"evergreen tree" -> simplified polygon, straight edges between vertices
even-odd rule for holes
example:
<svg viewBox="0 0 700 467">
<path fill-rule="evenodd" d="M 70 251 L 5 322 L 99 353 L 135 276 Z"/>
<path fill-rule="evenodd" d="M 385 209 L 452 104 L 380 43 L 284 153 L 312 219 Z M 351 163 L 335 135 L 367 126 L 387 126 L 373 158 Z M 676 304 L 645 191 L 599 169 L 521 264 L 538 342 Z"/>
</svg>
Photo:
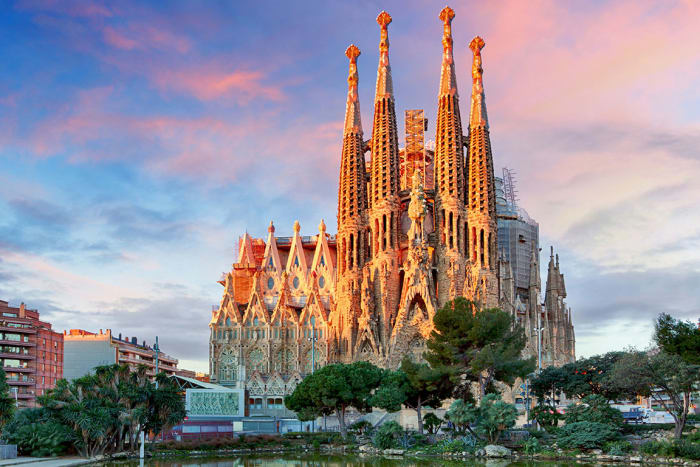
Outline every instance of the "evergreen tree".
<svg viewBox="0 0 700 467">
<path fill-rule="evenodd" d="M 526 359 L 520 357 L 526 343 L 526 337 L 524 332 L 511 315 L 498 309 L 479 310 L 475 304 L 459 296 L 454 300 L 446 303 L 444 307 L 437 311 L 433 319 L 434 328 L 427 342 L 428 351 L 424 356 L 432 367 L 449 377 L 455 386 L 454 395 L 467 400 L 472 400 L 471 383 L 475 381 L 478 385 L 479 396 L 483 397 L 487 392 L 494 392 L 494 382 L 500 382 L 512 385 L 517 377 L 523 378 L 534 369 L 534 358 Z"/>
<path fill-rule="evenodd" d="M 12 419 L 15 411 L 16 402 L 10 393 L 10 387 L 8 383 L 5 371 L 0 366 L 0 428 Z"/>
<path fill-rule="evenodd" d="M 285 397 L 285 404 L 288 409 L 295 411 L 301 420 L 312 420 L 321 415 L 329 415 L 335 413 L 338 418 L 341 435 L 346 439 L 347 431 L 345 420 L 346 409 L 352 407 L 360 411 L 367 411 L 371 409 L 370 399 L 374 390 L 380 385 L 385 371 L 368 362 L 361 361 L 350 364 L 337 363 L 325 366 L 304 378 L 297 386 L 292 394 Z"/>
<path fill-rule="evenodd" d="M 696 325 L 689 321 L 676 320 L 668 314 L 662 313 L 658 318 L 655 324 L 655 330 L 654 339 L 659 347 L 665 352 L 669 354 L 680 355 L 688 364 L 700 365 L 700 328 Z"/>
<path fill-rule="evenodd" d="M 443 400 L 449 397 L 452 391 L 452 386 L 442 372 L 434 369 L 424 363 L 415 363 L 405 356 L 398 371 L 387 373 L 383 379 L 382 383 L 371 399 L 372 406 L 381 408 L 392 412 L 400 410 L 402 405 L 410 408 L 416 411 L 418 430 L 423 435 L 423 422 L 422 411 L 424 407 L 439 408 Z"/>
</svg>

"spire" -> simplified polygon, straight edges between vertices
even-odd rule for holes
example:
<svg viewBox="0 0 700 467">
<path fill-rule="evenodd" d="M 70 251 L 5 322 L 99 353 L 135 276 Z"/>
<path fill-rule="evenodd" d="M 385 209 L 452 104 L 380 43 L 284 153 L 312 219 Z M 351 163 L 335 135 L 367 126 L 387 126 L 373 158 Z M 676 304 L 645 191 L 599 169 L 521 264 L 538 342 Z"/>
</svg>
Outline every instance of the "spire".
<svg viewBox="0 0 700 467">
<path fill-rule="evenodd" d="M 470 127 L 483 127 L 488 128 L 488 121 L 486 109 L 485 96 L 483 84 L 483 71 L 481 55 L 481 49 L 486 45 L 482 37 L 476 36 L 471 42 L 469 46 L 473 53 L 472 78 L 473 80 L 472 89 L 470 121 Z"/>
<path fill-rule="evenodd" d="M 388 24 L 392 23 L 392 18 L 386 11 L 382 11 L 377 18 L 377 22 L 380 26 L 380 54 L 377 78 L 376 86 L 375 101 L 382 97 L 393 97 L 393 86 L 391 74 L 391 69 L 389 61 L 389 55 Z"/>
<path fill-rule="evenodd" d="M 357 59 L 361 53 L 359 49 L 352 43 L 346 50 L 346 55 L 349 59 L 348 90 L 346 109 L 344 131 L 346 133 L 355 133 L 362 134 L 362 129 L 360 115 L 360 107 L 358 93 L 358 82 Z"/>
<path fill-rule="evenodd" d="M 453 55 L 453 43 L 451 27 L 451 22 L 455 15 L 454 11 L 448 5 L 440 12 L 439 19 L 444 22 L 443 40 L 442 38 L 443 50 L 443 57 L 441 71 L 440 86 L 439 95 L 449 94 L 458 97 L 457 92 L 456 74 L 455 69 Z"/>
<path fill-rule="evenodd" d="M 370 199 L 373 206 L 384 200 L 397 199 L 399 189 L 399 164 L 397 131 L 392 82 L 389 61 L 389 44 L 387 27 L 391 20 L 391 16 L 383 10 L 376 19 L 380 27 L 380 55 L 377 76 L 373 128 L 371 143 L 372 156 L 371 161 L 372 170 L 370 183 L 371 191 Z"/>
<path fill-rule="evenodd" d="M 367 206 L 365 161 L 363 146 L 363 134 L 361 124 L 358 91 L 357 59 L 361 51 L 354 45 L 350 45 L 346 51 L 346 55 L 349 59 L 348 91 L 339 181 L 338 206 L 338 230 L 339 234 L 348 229 L 356 229 Z"/>
<path fill-rule="evenodd" d="M 438 106 L 435 145 L 435 182 L 441 219 L 439 223 L 440 244 L 455 253 L 463 253 L 467 251 L 466 245 L 460 246 L 463 242 L 463 233 L 466 229 L 466 221 L 463 210 L 463 201 L 465 197 L 465 184 L 464 159 L 461 118 L 459 108 L 455 69 L 453 57 L 453 41 L 451 31 L 451 21 L 456 15 L 450 7 L 445 7 L 438 16 L 443 23 L 443 54 L 438 102 Z"/>
<path fill-rule="evenodd" d="M 465 198 L 468 210 L 469 225 L 472 230 L 470 240 L 473 248 L 480 252 L 481 266 L 493 269 L 490 250 L 493 250 L 493 245 L 497 244 L 497 228 L 493 161 L 490 142 L 489 129 L 486 115 L 482 75 L 481 49 L 485 46 L 483 39 L 478 36 L 471 41 L 470 46 L 474 55 L 472 70 L 473 84 L 472 88 L 470 121 L 469 128 L 469 144 L 467 168 L 467 183 L 468 189 Z"/>
</svg>

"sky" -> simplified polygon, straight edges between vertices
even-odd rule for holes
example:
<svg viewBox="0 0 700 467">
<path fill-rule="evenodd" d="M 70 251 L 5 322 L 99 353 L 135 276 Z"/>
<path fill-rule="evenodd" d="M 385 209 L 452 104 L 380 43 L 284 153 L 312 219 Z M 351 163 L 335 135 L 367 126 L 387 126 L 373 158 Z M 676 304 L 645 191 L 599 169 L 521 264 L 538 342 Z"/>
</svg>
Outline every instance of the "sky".
<svg viewBox="0 0 700 467">
<path fill-rule="evenodd" d="M 0 299 L 34 308 L 57 329 L 107 329 L 151 343 L 158 334 L 162 350 L 180 359 L 180 367 L 208 371 L 208 320 L 223 291 L 217 281 L 236 259 L 237 238 L 246 231 L 261 238 L 273 219 L 279 236 L 291 235 L 295 219 L 312 235 L 322 217 L 334 232 L 341 139 L 347 84 L 347 45 L 359 46 L 359 88 L 365 132 L 369 135 L 379 36 L 376 16 L 383 8 L 394 17 L 388 33 L 400 135 L 404 109 L 424 108 L 429 119 L 429 134 L 433 134 L 442 48 L 441 3 L 424 1 L 194 2 L 27 0 L 6 3 L 0 16 L 0 290 Z M 452 1 L 455 56 L 463 122 L 468 120 L 471 54 L 467 44 L 477 33 L 487 42 L 482 54 L 494 163 L 498 175 L 504 165 L 515 171 L 521 206 L 540 224 L 541 246 L 554 245 L 560 257 L 576 331 L 579 358 L 629 346 L 647 347 L 655 318 L 660 312 L 695 321 L 700 313 L 700 1 L 527 1 Z"/>
</svg>

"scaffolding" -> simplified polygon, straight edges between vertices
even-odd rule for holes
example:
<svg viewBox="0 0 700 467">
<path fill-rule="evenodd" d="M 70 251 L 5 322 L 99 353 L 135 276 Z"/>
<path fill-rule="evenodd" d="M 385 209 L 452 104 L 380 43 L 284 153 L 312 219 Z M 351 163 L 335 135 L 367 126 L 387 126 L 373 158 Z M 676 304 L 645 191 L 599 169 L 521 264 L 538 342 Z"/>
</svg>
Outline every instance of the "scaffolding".
<svg viewBox="0 0 700 467">
<path fill-rule="evenodd" d="M 425 150 L 425 132 L 427 129 L 427 120 L 424 116 L 424 110 L 421 109 L 405 110 L 405 146 L 403 156 L 401 163 L 401 185 L 402 189 L 410 189 L 414 172 L 417 169 L 421 171 L 424 181 L 426 178 L 426 164 L 427 160 Z"/>
<path fill-rule="evenodd" d="M 511 169 L 505 167 L 502 169 L 503 177 L 503 187 L 505 199 L 508 204 L 514 209 L 517 207 L 518 197 L 518 192 L 515 187 L 515 177 L 516 173 Z"/>
</svg>

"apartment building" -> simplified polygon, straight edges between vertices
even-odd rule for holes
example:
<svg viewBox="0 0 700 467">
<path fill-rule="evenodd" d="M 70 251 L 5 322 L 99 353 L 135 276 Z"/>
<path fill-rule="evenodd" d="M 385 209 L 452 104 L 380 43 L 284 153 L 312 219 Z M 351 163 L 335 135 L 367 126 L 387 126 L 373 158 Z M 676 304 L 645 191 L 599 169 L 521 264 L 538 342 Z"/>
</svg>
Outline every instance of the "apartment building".
<svg viewBox="0 0 700 467">
<path fill-rule="evenodd" d="M 10 386 L 11 393 L 20 408 L 36 406 L 36 398 L 55 386 L 56 380 L 63 378 L 63 335 L 52 330 L 51 324 L 41 320 L 39 311 L 27 308 L 23 302 L 19 307 L 11 307 L 7 301 L 0 300 L 0 360 Z"/>
</svg>

